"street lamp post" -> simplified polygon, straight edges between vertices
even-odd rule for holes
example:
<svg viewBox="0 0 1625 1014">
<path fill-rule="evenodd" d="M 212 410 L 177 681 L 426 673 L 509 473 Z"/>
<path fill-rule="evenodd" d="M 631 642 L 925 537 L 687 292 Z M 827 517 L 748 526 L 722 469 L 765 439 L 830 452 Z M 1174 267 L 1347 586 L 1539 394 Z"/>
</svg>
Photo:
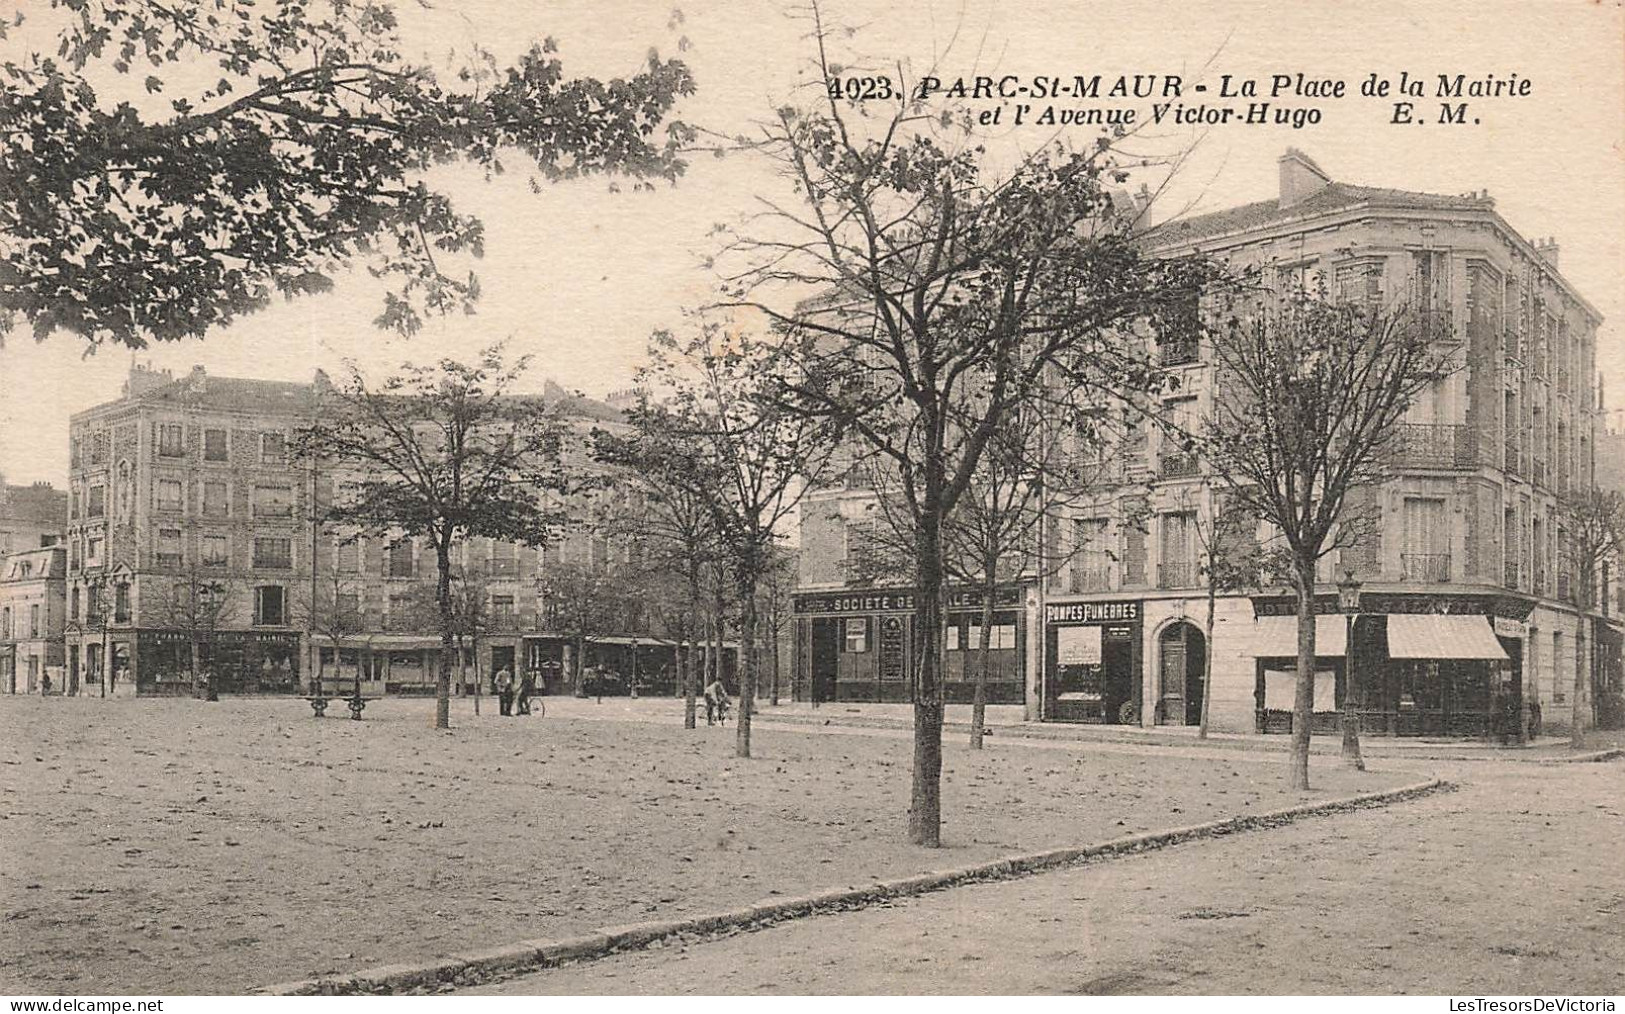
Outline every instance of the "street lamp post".
<svg viewBox="0 0 1625 1014">
<path fill-rule="evenodd" d="M 1342 719 L 1342 731 L 1343 735 L 1342 754 L 1347 764 L 1356 770 L 1365 770 L 1359 742 L 1360 722 L 1357 706 L 1353 629 L 1354 621 L 1359 609 L 1362 583 L 1356 578 L 1353 571 L 1349 569 L 1338 585 L 1339 607 L 1345 617 L 1344 686 L 1344 705 Z"/>
</svg>

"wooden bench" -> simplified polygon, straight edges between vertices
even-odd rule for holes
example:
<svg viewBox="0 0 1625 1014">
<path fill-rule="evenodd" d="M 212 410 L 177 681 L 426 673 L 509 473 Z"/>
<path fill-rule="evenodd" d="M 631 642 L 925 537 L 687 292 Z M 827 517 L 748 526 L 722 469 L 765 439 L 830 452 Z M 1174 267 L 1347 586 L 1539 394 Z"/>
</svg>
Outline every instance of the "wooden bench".
<svg viewBox="0 0 1625 1014">
<path fill-rule="evenodd" d="M 374 697 L 364 697 L 357 695 L 335 695 L 331 697 L 320 695 L 312 695 L 304 698 L 311 704 L 315 718 L 325 717 L 325 712 L 330 703 L 337 701 L 342 701 L 350 711 L 350 717 L 354 720 L 361 720 L 366 703 L 378 699 Z"/>
</svg>

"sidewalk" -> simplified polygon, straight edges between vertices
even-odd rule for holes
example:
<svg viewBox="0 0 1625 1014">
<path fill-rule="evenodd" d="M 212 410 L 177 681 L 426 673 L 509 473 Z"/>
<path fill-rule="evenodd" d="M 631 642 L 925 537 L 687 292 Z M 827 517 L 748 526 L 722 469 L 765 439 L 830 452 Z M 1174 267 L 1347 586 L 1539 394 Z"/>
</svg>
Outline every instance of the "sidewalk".
<svg viewBox="0 0 1625 1014">
<path fill-rule="evenodd" d="M 1028 722 L 1022 705 L 988 705 L 986 711 L 986 725 L 992 738 L 1135 744 L 1139 745 L 1284 753 L 1291 744 L 1288 736 L 1213 732 L 1201 740 L 1195 727 L 1177 726 L 1141 727 Z M 1549 736 L 1527 745 L 1504 745 L 1479 739 L 1401 738 L 1367 734 L 1361 737 L 1362 752 L 1370 757 L 1460 760 L 1558 761 L 1575 757 L 1566 736 Z M 755 722 L 900 730 L 913 728 L 912 704 L 827 702 L 819 705 L 785 700 L 778 707 L 760 702 L 753 716 Z M 664 697 L 584 699 L 547 697 L 548 711 L 573 717 L 634 721 L 669 721 L 674 712 L 681 713 L 682 701 Z M 972 706 L 952 703 L 946 707 L 945 732 L 969 733 Z M 1588 736 L 1585 754 L 1625 747 L 1625 735 L 1618 731 L 1593 732 Z M 1340 754 L 1342 741 L 1335 735 L 1319 735 L 1310 742 L 1315 754 Z M 698 714 L 703 721 L 703 703 Z"/>
</svg>

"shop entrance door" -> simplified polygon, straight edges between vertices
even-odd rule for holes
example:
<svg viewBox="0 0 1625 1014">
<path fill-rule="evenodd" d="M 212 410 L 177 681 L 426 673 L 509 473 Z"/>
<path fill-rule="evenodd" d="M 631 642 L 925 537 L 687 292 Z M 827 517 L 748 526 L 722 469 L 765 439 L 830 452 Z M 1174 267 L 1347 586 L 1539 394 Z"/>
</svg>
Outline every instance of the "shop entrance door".
<svg viewBox="0 0 1625 1014">
<path fill-rule="evenodd" d="M 1103 676 L 1102 699 L 1102 720 L 1109 724 L 1138 724 L 1139 718 L 1138 700 L 1140 679 L 1134 660 L 1134 644 L 1130 639 L 1111 636 L 1112 632 L 1109 628 L 1102 644 L 1102 672 Z"/>
<path fill-rule="evenodd" d="M 812 702 L 818 703 L 835 700 L 836 682 L 840 644 L 839 620 L 834 618 L 814 618 L 811 622 L 811 686 Z"/>
</svg>

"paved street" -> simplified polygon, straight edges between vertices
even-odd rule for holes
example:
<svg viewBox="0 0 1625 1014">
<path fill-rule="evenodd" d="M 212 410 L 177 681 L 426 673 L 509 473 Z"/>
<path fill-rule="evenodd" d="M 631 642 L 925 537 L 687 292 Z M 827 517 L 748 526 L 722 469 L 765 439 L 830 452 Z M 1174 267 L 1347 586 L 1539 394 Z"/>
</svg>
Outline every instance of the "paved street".
<svg viewBox="0 0 1625 1014">
<path fill-rule="evenodd" d="M 1625 985 L 1625 762 L 1552 766 L 1500 763 L 1461 765 L 1445 773 L 1464 782 L 1461 791 L 1225 839 L 1210 840 L 1060 873 L 951 890 L 874 909 L 812 918 L 707 943 L 667 948 L 544 972 L 475 990 L 484 993 L 1313 993 L 1618 994 Z"/>
</svg>

